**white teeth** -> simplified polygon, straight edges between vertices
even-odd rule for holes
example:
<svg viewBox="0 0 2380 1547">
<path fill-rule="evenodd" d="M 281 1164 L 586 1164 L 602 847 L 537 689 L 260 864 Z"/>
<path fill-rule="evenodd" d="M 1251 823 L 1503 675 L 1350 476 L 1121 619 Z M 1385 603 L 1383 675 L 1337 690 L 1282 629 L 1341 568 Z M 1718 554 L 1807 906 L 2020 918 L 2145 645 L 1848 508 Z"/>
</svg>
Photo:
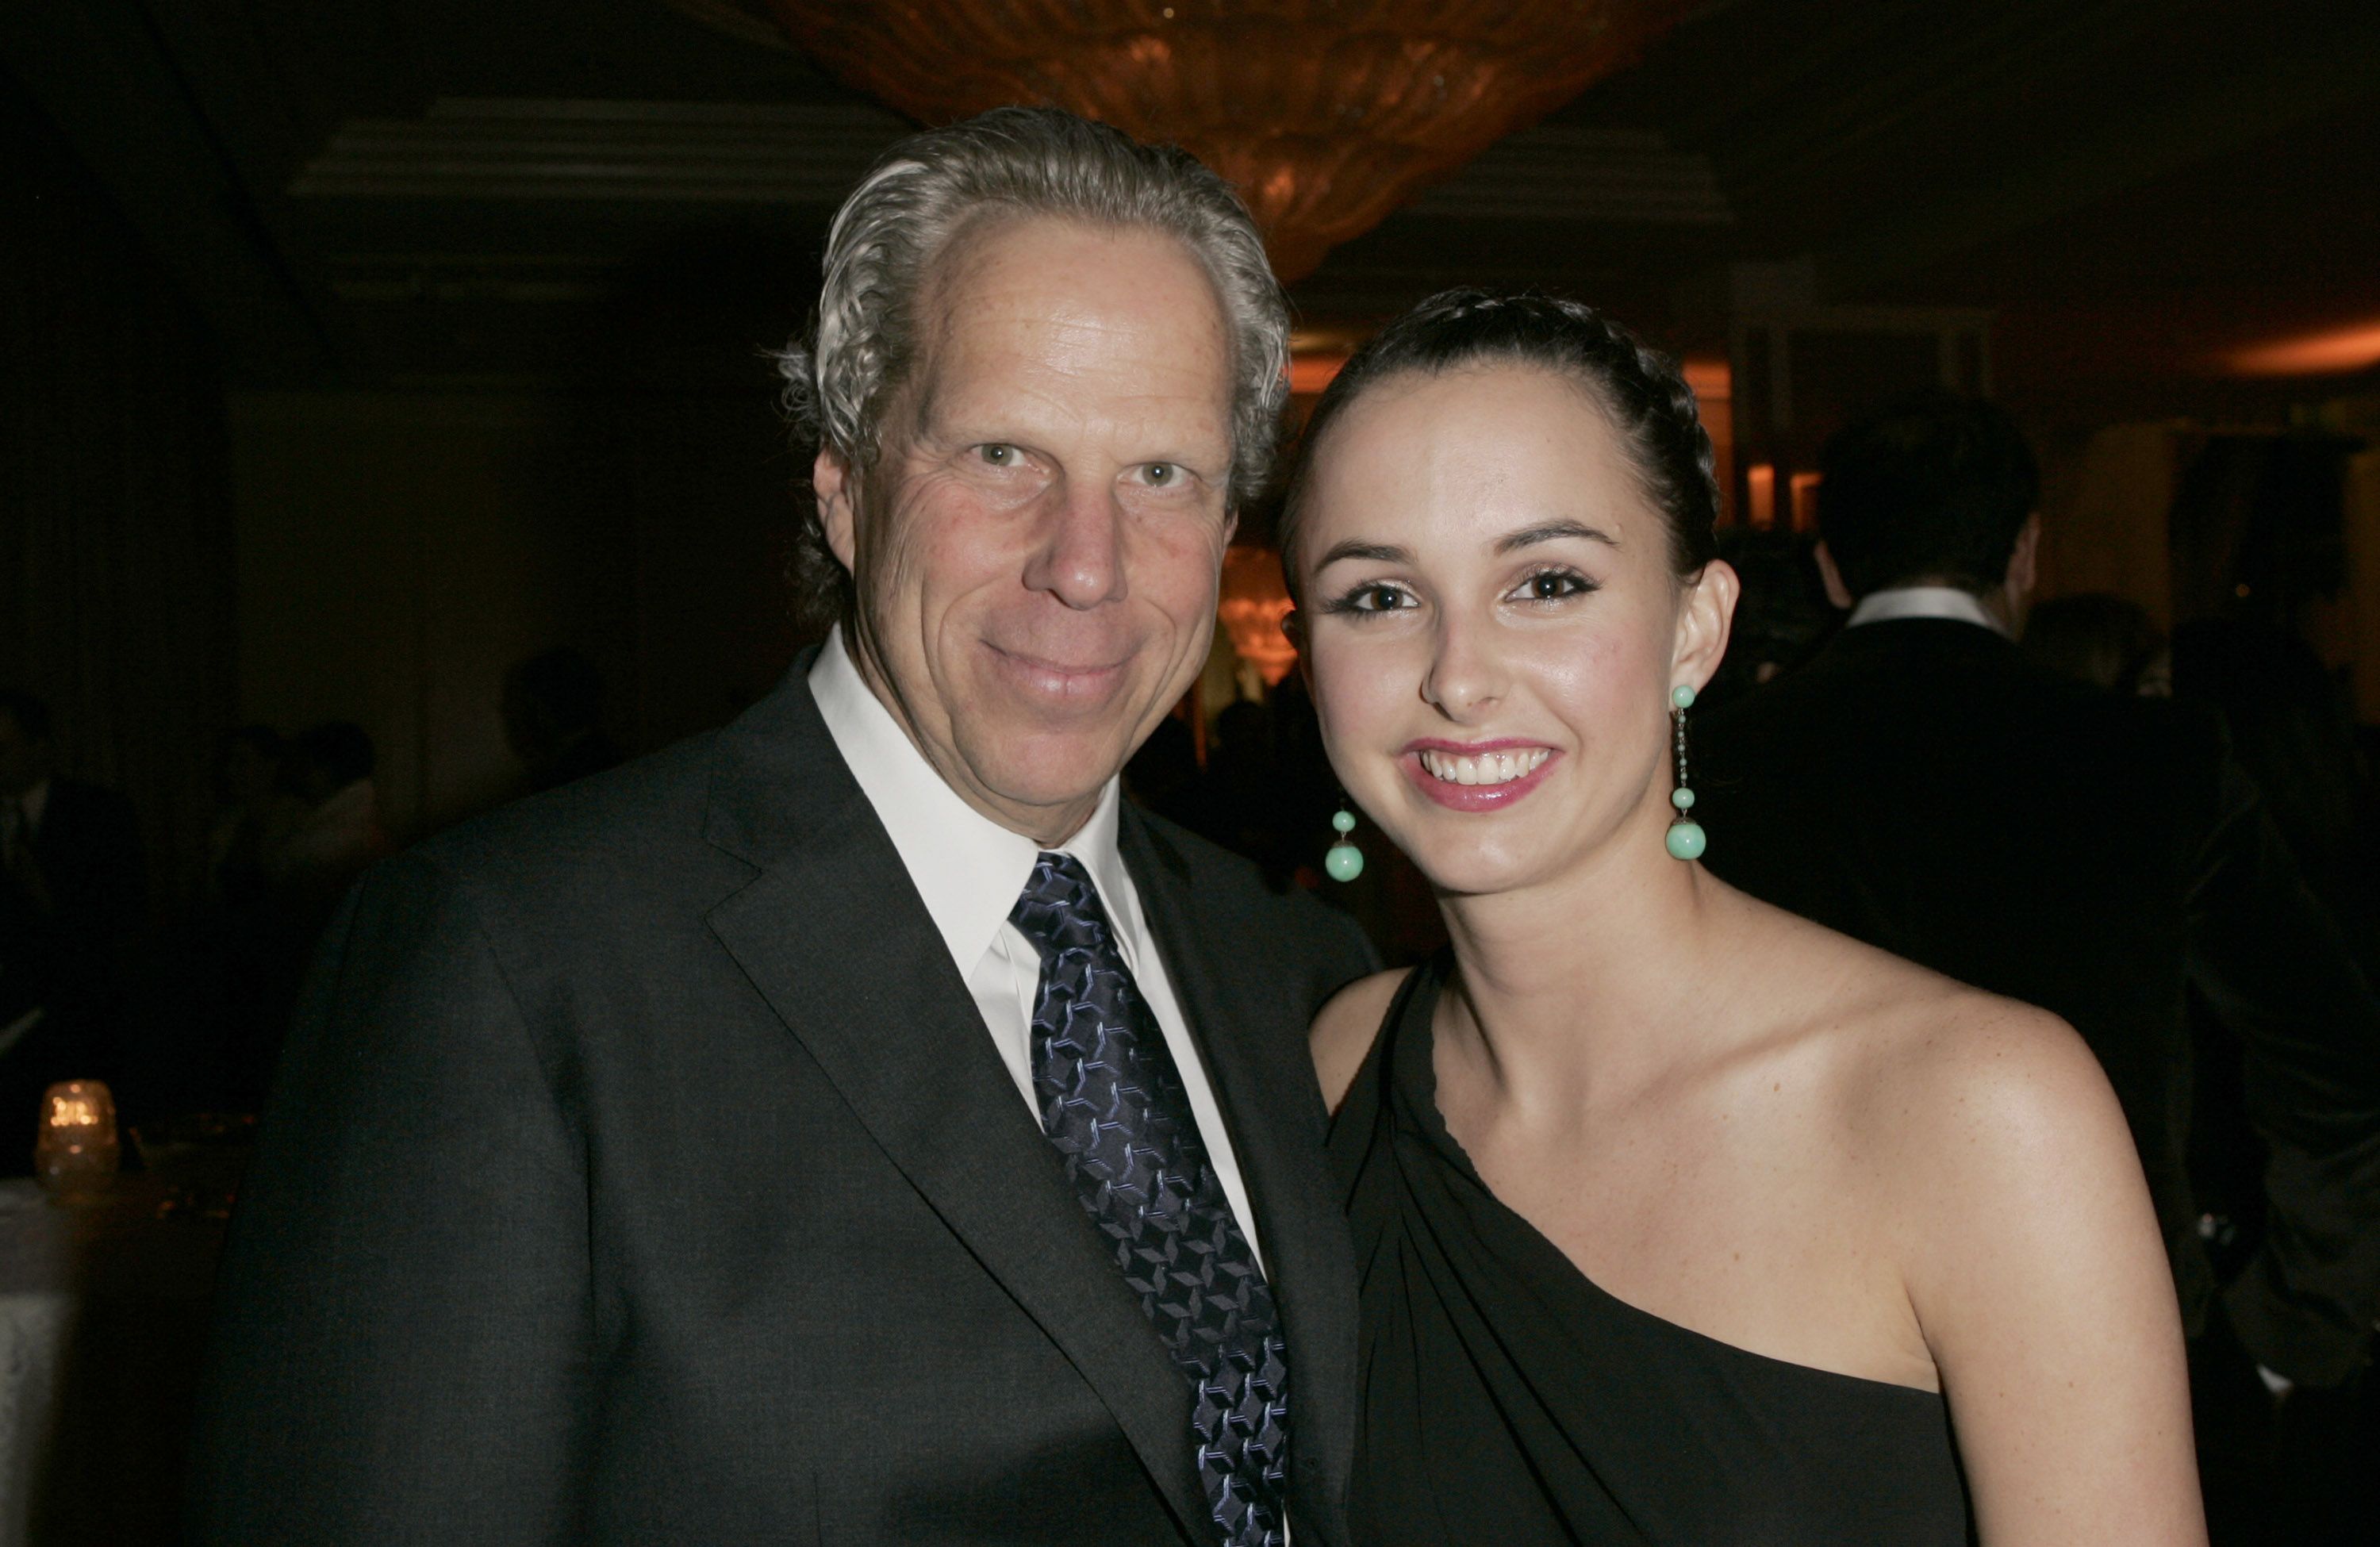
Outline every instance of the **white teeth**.
<svg viewBox="0 0 2380 1547">
<path fill-rule="evenodd" d="M 1494 786 L 1513 781 L 1536 771 L 1551 755 L 1548 749 L 1537 748 L 1515 753 L 1493 753 L 1475 758 L 1453 756 L 1441 751 L 1425 750 L 1418 755 L 1424 767 L 1434 778 L 1463 786 Z"/>
</svg>

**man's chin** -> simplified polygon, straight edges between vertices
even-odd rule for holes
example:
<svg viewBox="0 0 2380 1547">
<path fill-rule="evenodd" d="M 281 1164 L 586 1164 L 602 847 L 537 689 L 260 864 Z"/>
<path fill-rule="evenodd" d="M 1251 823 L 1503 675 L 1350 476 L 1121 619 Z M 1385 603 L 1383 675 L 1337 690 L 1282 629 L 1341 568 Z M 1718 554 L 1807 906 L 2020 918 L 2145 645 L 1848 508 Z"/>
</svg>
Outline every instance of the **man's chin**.
<svg viewBox="0 0 2380 1547">
<path fill-rule="evenodd" d="M 988 754 L 966 759 L 978 787 L 1003 806 L 1016 811 L 1063 812 L 1078 807 L 1083 816 L 1118 773 L 1135 747 L 1115 736 L 1111 720 L 1094 730 L 1087 728 L 1071 733 L 1044 726 L 1031 732 L 1016 726 L 987 727 L 982 749 Z"/>
</svg>

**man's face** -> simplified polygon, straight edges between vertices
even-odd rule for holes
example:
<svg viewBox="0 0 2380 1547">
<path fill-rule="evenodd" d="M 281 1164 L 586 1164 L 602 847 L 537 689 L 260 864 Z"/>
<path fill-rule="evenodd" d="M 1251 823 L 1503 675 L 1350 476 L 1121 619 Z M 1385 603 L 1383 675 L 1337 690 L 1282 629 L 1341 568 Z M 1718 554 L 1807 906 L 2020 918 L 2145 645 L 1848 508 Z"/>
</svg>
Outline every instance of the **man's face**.
<svg viewBox="0 0 2380 1547">
<path fill-rule="evenodd" d="M 819 457 L 815 481 L 829 542 L 856 579 L 855 650 L 862 669 L 940 774 L 978 810 L 1045 844 L 1063 841 L 1087 819 L 1104 786 L 1194 679 L 1208 652 L 1221 555 L 1232 528 L 1230 354 L 1224 315 L 1205 272 L 1173 238 L 1037 219 L 991 224 L 958 237 L 921 298 L 921 359 L 889 413 L 877 466 L 861 473 L 830 450 Z"/>
</svg>

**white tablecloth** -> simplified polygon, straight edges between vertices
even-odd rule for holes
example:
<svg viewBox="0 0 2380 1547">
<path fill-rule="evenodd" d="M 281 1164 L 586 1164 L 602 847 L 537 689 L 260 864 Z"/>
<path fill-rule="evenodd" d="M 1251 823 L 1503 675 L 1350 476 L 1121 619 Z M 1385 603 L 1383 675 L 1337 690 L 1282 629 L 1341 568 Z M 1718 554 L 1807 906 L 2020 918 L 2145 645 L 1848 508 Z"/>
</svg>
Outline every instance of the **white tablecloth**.
<svg viewBox="0 0 2380 1547">
<path fill-rule="evenodd" d="M 37 1486 L 50 1460 L 58 1416 L 59 1375 L 72 1340 L 75 1307 L 72 1216 L 50 1204 L 37 1183 L 30 1179 L 0 1180 L 0 1547 L 25 1547 L 30 1539 L 30 1515 Z"/>
<path fill-rule="evenodd" d="M 164 1190 L 142 1176 L 122 1177 L 105 1201 L 74 1208 L 55 1207 L 32 1179 L 0 1179 L 0 1547 L 140 1547 L 170 1543 L 220 1224 L 187 1217 L 159 1218 Z"/>
</svg>

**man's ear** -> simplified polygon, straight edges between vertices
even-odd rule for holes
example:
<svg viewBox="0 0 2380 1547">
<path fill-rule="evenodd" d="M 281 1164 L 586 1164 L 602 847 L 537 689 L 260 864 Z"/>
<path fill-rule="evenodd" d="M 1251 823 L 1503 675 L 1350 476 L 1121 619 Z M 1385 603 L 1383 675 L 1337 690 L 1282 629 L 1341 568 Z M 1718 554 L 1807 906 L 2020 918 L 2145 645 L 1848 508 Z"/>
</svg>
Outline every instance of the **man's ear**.
<svg viewBox="0 0 2380 1547">
<path fill-rule="evenodd" d="M 2029 515 L 2020 530 L 2011 551 L 2006 576 L 2006 588 L 2010 603 L 2020 607 L 2029 599 L 2038 581 L 2038 564 L 2042 525 L 2038 511 Z"/>
<path fill-rule="evenodd" d="M 821 448 L 813 465 L 812 484 L 820 519 L 830 548 L 847 572 L 856 573 L 856 511 L 859 498 L 859 476 L 840 450 L 829 445 Z"/>
<path fill-rule="evenodd" d="M 1838 609 L 1847 611 L 1854 607 L 1856 600 L 1849 591 L 1827 544 L 1822 539 L 1814 548 L 1814 555 L 1828 602 Z"/>
<path fill-rule="evenodd" d="M 1711 559 L 1682 596 L 1672 676 L 1700 691 L 1716 673 L 1730 635 L 1732 615 L 1741 592 L 1740 576 L 1724 560 Z"/>
</svg>

